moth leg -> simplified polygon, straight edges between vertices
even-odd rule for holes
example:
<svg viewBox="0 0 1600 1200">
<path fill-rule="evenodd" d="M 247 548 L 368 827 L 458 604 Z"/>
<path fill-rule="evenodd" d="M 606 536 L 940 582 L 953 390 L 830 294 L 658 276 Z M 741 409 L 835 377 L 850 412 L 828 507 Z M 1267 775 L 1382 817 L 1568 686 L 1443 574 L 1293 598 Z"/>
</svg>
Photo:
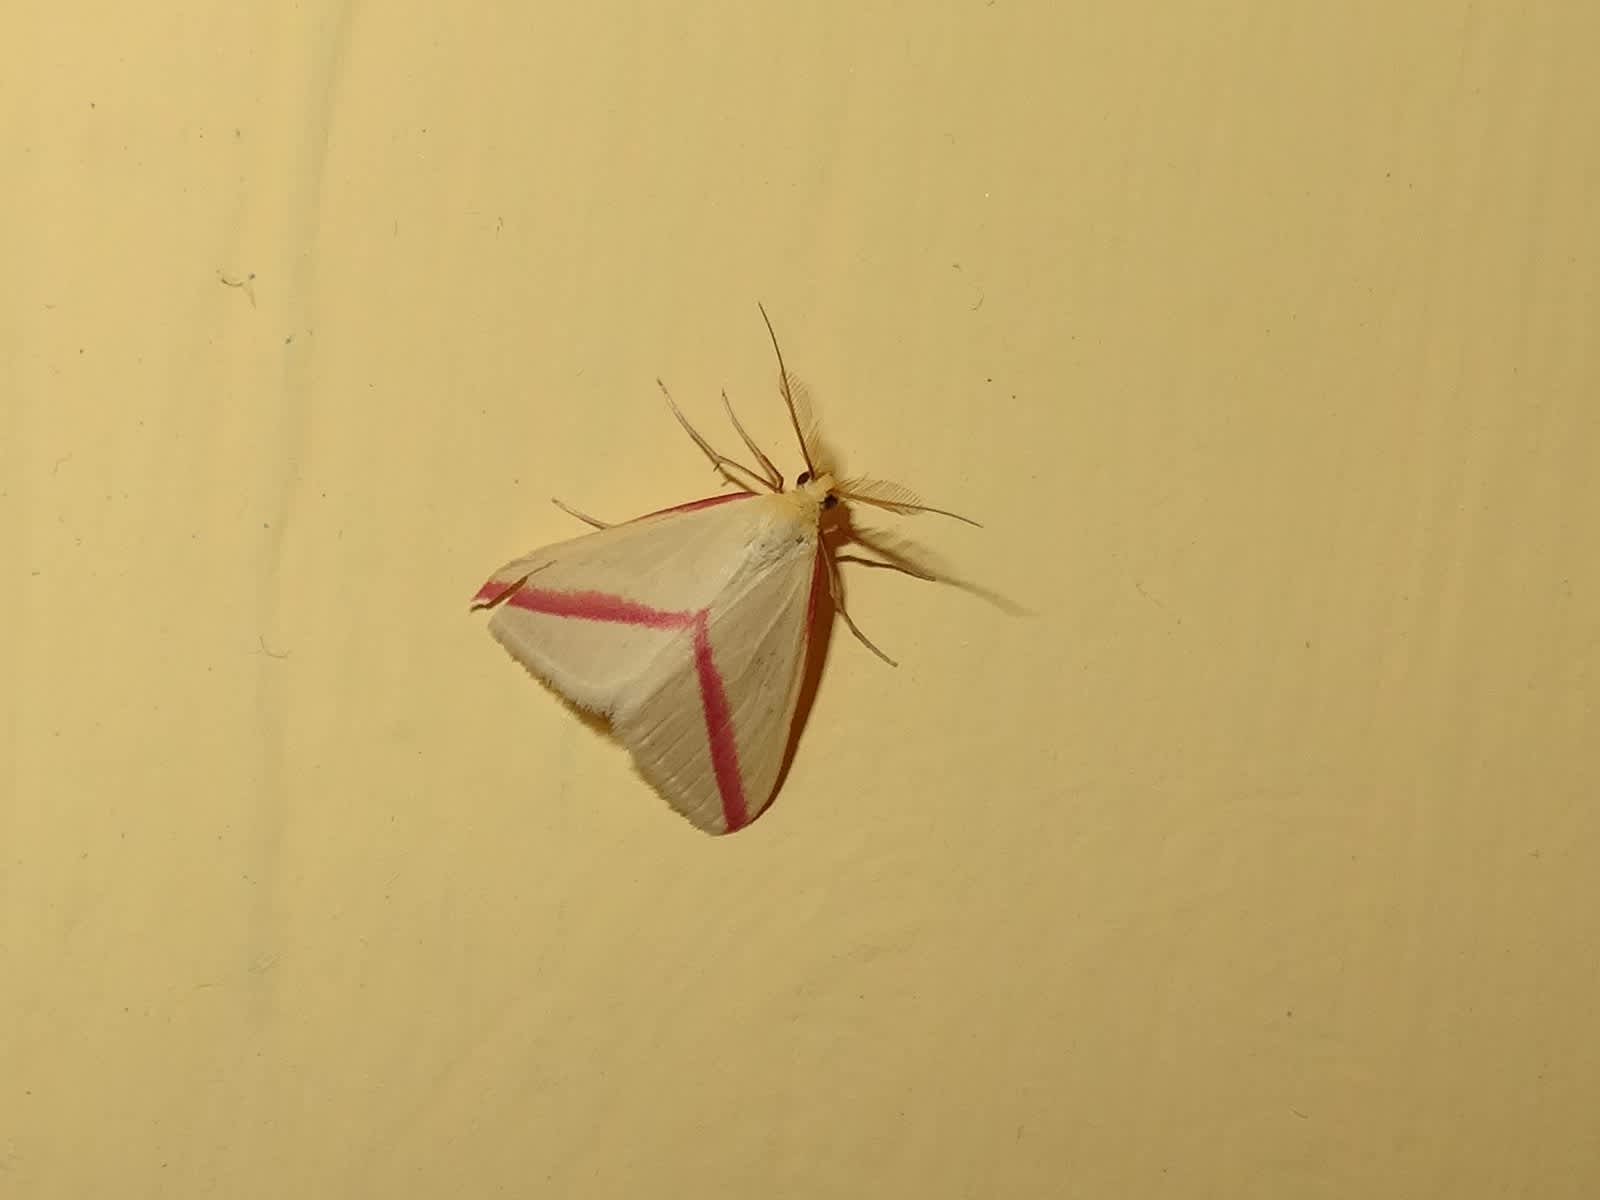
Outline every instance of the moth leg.
<svg viewBox="0 0 1600 1200">
<path fill-rule="evenodd" d="M 737 477 L 732 473 L 735 469 L 747 476 L 749 480 L 770 491 L 777 490 L 771 482 L 752 469 L 715 451 L 687 420 L 673 399 L 662 381 L 658 379 L 658 385 L 676 419 L 696 444 L 708 458 L 716 470 L 725 478 L 739 486 L 746 487 L 748 482 Z"/>
<path fill-rule="evenodd" d="M 735 414 L 725 389 L 721 395 L 723 405 L 731 422 L 749 450 L 755 455 L 763 468 L 765 477 L 774 490 L 781 490 L 783 482 L 782 476 L 772 461 L 756 444 L 746 431 Z"/>
<path fill-rule="evenodd" d="M 892 557 L 896 552 L 875 543 L 863 531 L 856 529 L 853 536 L 854 541 L 881 554 L 885 558 L 870 558 L 848 553 L 840 553 L 833 556 L 836 563 L 852 563 L 868 567 L 890 569 L 914 578 L 958 588 L 981 598 L 1011 615 L 1018 616 L 1031 615 L 1029 610 L 996 591 L 943 571 L 939 568 Z"/>
<path fill-rule="evenodd" d="M 828 569 L 830 593 L 836 611 L 856 638 L 880 659 L 891 666 L 898 666 L 897 662 L 888 656 L 864 634 L 849 615 L 843 603 L 842 587 L 838 569 L 831 554 L 823 554 Z"/>
<path fill-rule="evenodd" d="M 869 567 L 889 569 L 923 580 L 933 582 L 940 582 L 939 577 L 907 564 L 876 559 L 845 553 L 835 556 L 835 562 L 848 562 Z"/>
<path fill-rule="evenodd" d="M 557 498 L 552 498 L 552 503 L 565 512 L 579 520 L 597 529 L 606 529 L 612 527 L 611 523 L 601 521 L 573 508 Z"/>
</svg>

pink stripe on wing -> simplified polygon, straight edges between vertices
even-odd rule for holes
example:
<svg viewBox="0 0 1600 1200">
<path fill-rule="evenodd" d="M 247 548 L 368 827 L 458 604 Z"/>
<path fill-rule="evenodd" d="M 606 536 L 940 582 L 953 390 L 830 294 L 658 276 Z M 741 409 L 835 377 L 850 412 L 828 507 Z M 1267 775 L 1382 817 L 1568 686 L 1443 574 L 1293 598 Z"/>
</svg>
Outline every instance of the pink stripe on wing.
<svg viewBox="0 0 1600 1200">
<path fill-rule="evenodd" d="M 722 504 L 730 501 L 751 498 L 755 493 L 741 491 L 723 494 L 697 500 L 653 512 L 636 519 L 641 520 L 660 515 L 689 512 Z"/>
<path fill-rule="evenodd" d="M 728 702 L 722 679 L 714 663 L 708 633 L 706 610 L 694 616 L 694 652 L 712 763 L 722 801 L 726 832 L 733 832 L 745 825 L 749 818 L 740 776 L 737 750 Z"/>
<path fill-rule="evenodd" d="M 505 599 L 505 604 L 545 615 L 633 625 L 666 630 L 693 628 L 693 650 L 711 761 L 722 803 L 726 833 L 738 830 L 748 823 L 750 816 L 742 786 L 735 735 L 726 689 L 713 658 L 708 629 L 708 610 L 674 611 L 659 609 L 615 595 L 596 591 L 563 591 L 537 588 L 524 584 Z M 480 590 L 479 599 L 496 597 L 504 592 L 504 586 L 492 580 Z"/>
<path fill-rule="evenodd" d="M 474 606 L 486 605 L 494 602 L 515 584 L 491 578 L 478 591 L 474 597 L 472 602 Z"/>
<path fill-rule="evenodd" d="M 635 625 L 661 629 L 681 629 L 693 623 L 704 614 L 657 609 L 616 595 L 595 591 L 559 591 L 523 586 L 507 599 L 507 604 L 534 612 L 556 616 Z"/>
</svg>

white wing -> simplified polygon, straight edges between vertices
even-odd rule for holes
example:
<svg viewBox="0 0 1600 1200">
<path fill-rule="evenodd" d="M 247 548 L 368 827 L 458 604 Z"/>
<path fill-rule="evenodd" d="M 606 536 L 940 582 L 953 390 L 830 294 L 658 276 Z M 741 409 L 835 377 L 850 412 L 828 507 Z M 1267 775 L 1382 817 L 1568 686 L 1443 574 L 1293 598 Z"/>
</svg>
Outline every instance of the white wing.
<svg viewBox="0 0 1600 1200">
<path fill-rule="evenodd" d="M 670 510 L 536 551 L 503 567 L 478 591 L 476 606 L 497 608 L 489 629 L 513 656 L 571 701 L 610 717 L 613 731 L 632 752 L 639 770 L 676 808 L 702 829 L 718 833 L 740 828 L 767 806 L 786 751 L 803 668 L 817 553 L 817 531 L 787 496 L 754 496 L 738 492 Z"/>
<path fill-rule="evenodd" d="M 755 818 L 772 800 L 789 741 L 802 680 L 817 573 L 818 546 L 811 538 L 804 553 L 790 554 L 749 576 L 746 586 L 728 589 L 678 643 L 660 657 L 635 694 L 616 714 L 613 729 L 634 754 L 639 770 L 651 784 L 697 827 L 715 833 L 734 831 Z"/>
<path fill-rule="evenodd" d="M 539 549 L 498 569 L 476 594 L 475 607 L 497 607 L 488 629 L 513 656 L 576 704 L 610 717 L 648 665 L 731 580 L 743 561 L 761 517 L 758 497 L 740 491 L 662 512 Z"/>
</svg>

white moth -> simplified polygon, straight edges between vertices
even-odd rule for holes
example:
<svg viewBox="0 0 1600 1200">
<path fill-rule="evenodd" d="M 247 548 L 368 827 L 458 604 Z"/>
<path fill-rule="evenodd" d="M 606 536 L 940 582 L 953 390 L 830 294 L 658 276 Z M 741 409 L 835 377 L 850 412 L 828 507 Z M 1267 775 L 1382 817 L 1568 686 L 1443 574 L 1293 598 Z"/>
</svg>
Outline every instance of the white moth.
<svg viewBox="0 0 1600 1200">
<path fill-rule="evenodd" d="M 641 775 L 696 827 L 717 834 L 741 829 L 766 808 L 773 796 L 792 734 L 819 580 L 826 576 L 835 607 L 854 635 L 884 660 L 893 663 L 860 632 L 841 605 L 837 558 L 923 574 L 901 562 L 836 555 L 822 535 L 824 514 L 842 501 L 858 501 L 898 513 L 939 512 L 899 485 L 862 478 L 838 480 L 824 461 L 800 392 L 793 387 L 765 309 L 761 309 L 779 364 L 780 386 L 807 468 L 786 491 L 779 471 L 742 428 L 724 394 L 727 415 L 761 469 L 747 467 L 715 451 L 687 420 L 661 384 L 674 416 L 724 477 L 739 489 L 610 526 L 568 509 L 598 531 L 534 551 L 501 567 L 476 593 L 473 607 L 495 609 L 488 629 L 516 659 L 570 702 L 608 718 L 614 735 L 631 751 Z"/>
</svg>

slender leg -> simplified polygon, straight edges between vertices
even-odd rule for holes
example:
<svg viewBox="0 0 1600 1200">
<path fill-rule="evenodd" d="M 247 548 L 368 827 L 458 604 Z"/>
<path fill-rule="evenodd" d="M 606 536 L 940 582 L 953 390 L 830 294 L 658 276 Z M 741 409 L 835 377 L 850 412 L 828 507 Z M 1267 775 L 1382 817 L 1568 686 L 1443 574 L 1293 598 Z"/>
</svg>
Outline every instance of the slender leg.
<svg viewBox="0 0 1600 1200">
<path fill-rule="evenodd" d="M 605 529 L 613 527 L 610 523 L 601 521 L 573 508 L 557 498 L 552 498 L 552 503 L 573 517 L 597 529 Z"/>
<path fill-rule="evenodd" d="M 731 482 L 742 487 L 747 487 L 747 481 L 736 477 L 731 471 L 736 470 L 743 473 L 751 480 L 770 491 L 777 489 L 757 472 L 715 451 L 687 420 L 670 395 L 664 383 L 658 379 L 658 383 L 676 419 L 711 462 L 715 469 Z"/>
<path fill-rule="evenodd" d="M 842 586 L 837 568 L 832 555 L 824 553 L 829 576 L 829 586 L 835 609 L 855 637 L 878 657 L 890 666 L 898 666 L 897 662 L 891 658 L 878 647 L 862 632 L 849 615 L 843 603 Z"/>
<path fill-rule="evenodd" d="M 940 582 L 939 577 L 906 564 L 875 559 L 849 554 L 837 554 L 834 560 L 839 563 L 848 562 L 869 567 L 891 569 L 925 581 Z"/>
<path fill-rule="evenodd" d="M 725 389 L 721 396 L 724 407 L 731 422 L 749 450 L 754 454 L 762 466 L 767 480 L 774 490 L 781 490 L 783 482 L 782 475 L 770 459 L 754 442 L 737 418 Z"/>
</svg>

